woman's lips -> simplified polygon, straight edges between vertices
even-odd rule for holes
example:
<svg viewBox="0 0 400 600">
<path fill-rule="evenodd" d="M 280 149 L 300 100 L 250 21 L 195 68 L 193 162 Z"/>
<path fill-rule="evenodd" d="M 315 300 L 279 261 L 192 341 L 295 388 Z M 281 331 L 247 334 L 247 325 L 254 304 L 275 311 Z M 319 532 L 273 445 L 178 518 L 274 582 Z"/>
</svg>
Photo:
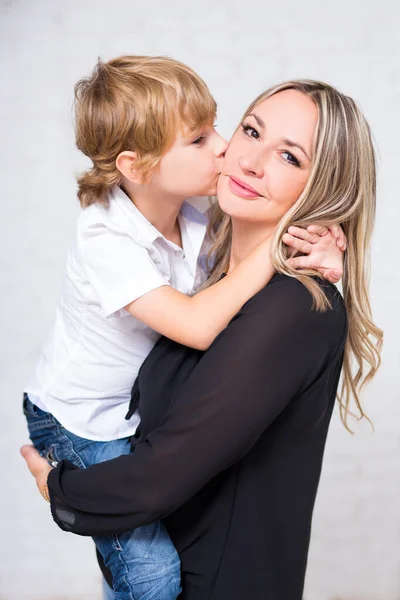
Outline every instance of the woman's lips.
<svg viewBox="0 0 400 600">
<path fill-rule="evenodd" d="M 229 176 L 229 188 L 234 194 L 244 198 L 255 198 L 261 195 L 253 188 L 239 179 L 233 176 Z"/>
</svg>

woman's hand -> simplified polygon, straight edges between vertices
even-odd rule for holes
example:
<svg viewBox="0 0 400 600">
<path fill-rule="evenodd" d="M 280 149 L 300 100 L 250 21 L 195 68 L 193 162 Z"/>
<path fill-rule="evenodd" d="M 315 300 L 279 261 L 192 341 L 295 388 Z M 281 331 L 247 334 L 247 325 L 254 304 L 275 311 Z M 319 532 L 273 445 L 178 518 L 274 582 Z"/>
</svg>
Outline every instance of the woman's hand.
<svg viewBox="0 0 400 600">
<path fill-rule="evenodd" d="M 343 254 L 347 246 L 347 240 L 342 228 L 338 225 L 334 225 L 329 228 L 317 225 L 310 225 L 307 229 L 291 226 L 283 237 L 283 242 L 303 255 L 288 259 L 288 264 L 295 269 L 311 269 L 316 270 L 325 278 L 334 283 L 341 279 L 343 272 Z"/>
<path fill-rule="evenodd" d="M 20 450 L 21 455 L 23 456 L 31 473 L 36 478 L 36 484 L 42 497 L 47 501 L 49 501 L 47 482 L 48 475 L 53 469 L 48 463 L 46 459 L 42 458 L 33 445 L 24 445 Z"/>
</svg>

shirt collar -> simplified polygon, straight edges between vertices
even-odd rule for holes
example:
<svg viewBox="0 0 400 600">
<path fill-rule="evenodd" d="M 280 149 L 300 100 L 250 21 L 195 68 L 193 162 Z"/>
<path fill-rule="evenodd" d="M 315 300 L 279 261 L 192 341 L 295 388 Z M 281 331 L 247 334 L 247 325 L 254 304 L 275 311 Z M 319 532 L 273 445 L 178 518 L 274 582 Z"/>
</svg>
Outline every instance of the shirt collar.
<svg viewBox="0 0 400 600">
<path fill-rule="evenodd" d="M 118 186 L 114 186 L 111 191 L 111 196 L 125 214 L 127 216 L 129 224 L 133 226 L 139 235 L 149 241 L 152 245 L 156 239 L 164 237 L 145 217 L 137 208 L 124 191 Z"/>
<path fill-rule="evenodd" d="M 210 205 L 209 200 L 205 198 L 196 197 L 184 202 L 180 212 L 180 217 L 183 218 L 188 229 L 189 236 L 193 238 L 194 246 L 193 251 L 197 254 L 196 249 L 200 250 L 201 245 L 204 239 L 208 222 L 207 211 Z M 162 239 L 169 245 L 173 244 L 163 236 L 161 232 L 148 221 L 126 194 L 119 186 L 113 186 L 111 192 L 111 196 L 127 216 L 130 224 L 135 225 L 138 234 L 152 244 L 158 239 Z"/>
</svg>

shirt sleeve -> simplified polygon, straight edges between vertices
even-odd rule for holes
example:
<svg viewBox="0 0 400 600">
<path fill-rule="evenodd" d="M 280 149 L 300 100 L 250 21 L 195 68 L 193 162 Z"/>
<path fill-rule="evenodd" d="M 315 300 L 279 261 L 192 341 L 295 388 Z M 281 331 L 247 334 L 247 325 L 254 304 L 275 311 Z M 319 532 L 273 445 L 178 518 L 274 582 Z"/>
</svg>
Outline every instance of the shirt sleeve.
<svg viewBox="0 0 400 600">
<path fill-rule="evenodd" d="M 117 311 L 146 293 L 169 283 L 163 276 L 152 259 L 147 249 L 140 245 L 125 233 L 114 230 L 103 223 L 99 222 L 90 225 L 79 233 L 79 248 L 87 275 L 106 317 Z"/>
<path fill-rule="evenodd" d="M 207 351 L 174 397 L 162 423 L 137 445 L 133 454 L 125 456 L 80 470 L 65 462 L 50 474 L 49 485 L 53 517 L 61 528 L 83 535 L 108 534 L 126 531 L 166 516 L 183 504 L 216 475 L 232 465 L 247 453 L 281 412 L 326 369 L 337 354 L 344 338 L 345 320 L 343 305 L 334 301 L 332 310 L 323 313 L 312 310 L 312 300 L 308 291 L 297 280 L 285 278 L 268 286 L 248 302 Z"/>
</svg>

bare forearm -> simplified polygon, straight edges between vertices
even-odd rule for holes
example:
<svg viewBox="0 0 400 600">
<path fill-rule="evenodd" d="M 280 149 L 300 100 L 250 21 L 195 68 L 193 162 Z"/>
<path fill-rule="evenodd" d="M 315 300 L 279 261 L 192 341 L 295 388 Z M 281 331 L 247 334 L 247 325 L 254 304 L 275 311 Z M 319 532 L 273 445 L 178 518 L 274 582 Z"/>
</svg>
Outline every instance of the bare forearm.
<svg viewBox="0 0 400 600">
<path fill-rule="evenodd" d="M 246 302 L 264 287 L 272 277 L 274 273 L 272 266 L 268 267 L 269 261 L 269 256 L 265 253 L 262 264 L 255 258 L 243 261 L 222 280 L 191 298 L 193 304 L 194 316 L 201 329 L 197 334 L 202 342 L 203 349 L 207 348 Z"/>
<path fill-rule="evenodd" d="M 191 297 L 187 296 L 168 286 L 164 286 L 149 293 L 125 307 L 132 315 L 141 320 L 160 333 L 182 344 L 201 350 L 207 349 L 213 341 L 240 309 L 246 301 L 263 288 L 272 277 L 274 272 L 270 264 L 268 244 L 264 243 L 257 248 L 221 281 Z"/>
</svg>

